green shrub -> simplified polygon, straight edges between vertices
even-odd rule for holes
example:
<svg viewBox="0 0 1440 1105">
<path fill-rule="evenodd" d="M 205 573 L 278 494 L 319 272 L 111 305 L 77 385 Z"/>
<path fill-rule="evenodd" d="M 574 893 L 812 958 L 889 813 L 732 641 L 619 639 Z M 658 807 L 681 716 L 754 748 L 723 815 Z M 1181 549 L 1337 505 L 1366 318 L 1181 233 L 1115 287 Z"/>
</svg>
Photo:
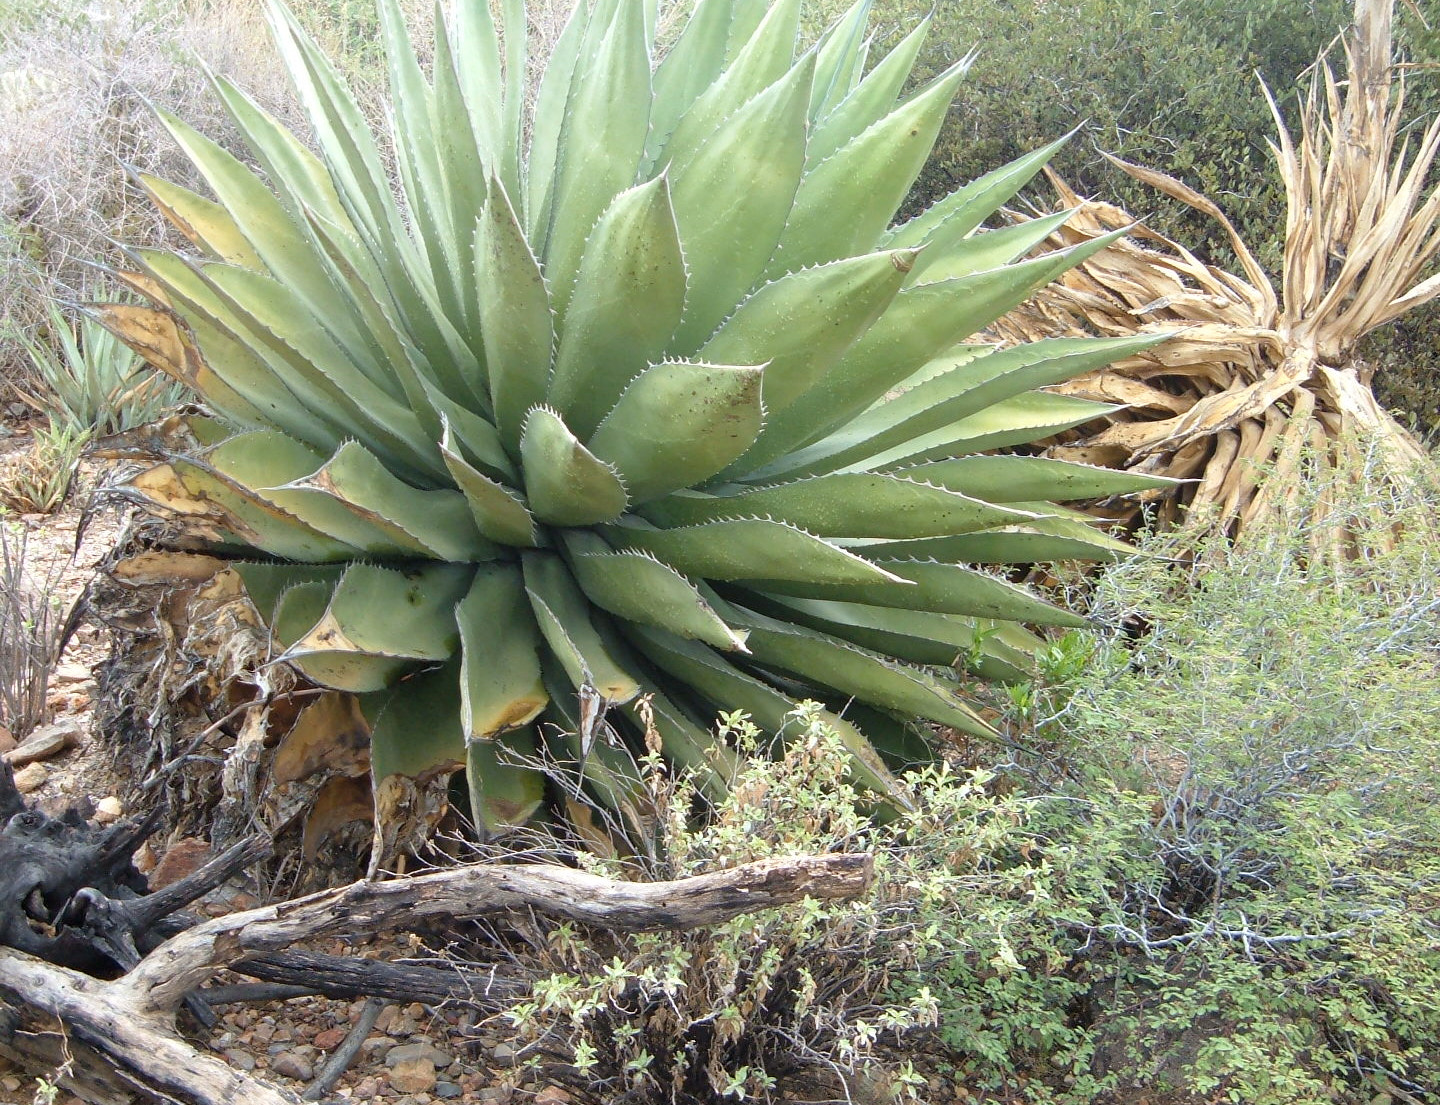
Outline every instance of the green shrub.
<svg viewBox="0 0 1440 1105">
<path fill-rule="evenodd" d="M 1240 552 L 1218 542 L 1181 564 L 1163 542 L 1105 574 L 1092 600 L 1098 629 L 1061 637 L 1040 658 L 1047 676 L 1004 700 L 1013 742 L 1008 762 L 981 770 L 939 765 L 910 776 L 915 812 L 884 824 L 870 822 L 863 797 L 841 777 L 835 745 L 814 710 L 776 765 L 746 764 L 709 821 L 696 827 L 691 784 L 648 771 L 660 823 L 645 858 L 594 862 L 604 870 L 667 878 L 772 855 L 868 848 L 876 853 L 877 886 L 866 900 L 771 911 L 704 932 L 636 937 L 553 930 L 541 966 L 551 972 L 513 1016 L 535 1054 L 559 1051 L 593 1083 L 598 1100 L 679 1101 L 770 1097 L 772 1084 L 806 1063 L 867 1086 L 923 1096 L 922 1074 L 1014 1100 L 1080 1105 L 1135 1088 L 1258 1105 L 1423 1098 L 1440 1086 L 1440 770 L 1440 549 L 1402 534 L 1408 510 L 1434 510 L 1429 500 L 1385 504 L 1402 535 L 1393 550 L 1343 570 L 1314 552 L 1321 536 L 1293 528 L 1251 533 Z M 1369 493 L 1340 484 L 1314 489 L 1364 517 Z M 746 752 L 755 733 L 732 717 L 725 736 Z"/>
</svg>

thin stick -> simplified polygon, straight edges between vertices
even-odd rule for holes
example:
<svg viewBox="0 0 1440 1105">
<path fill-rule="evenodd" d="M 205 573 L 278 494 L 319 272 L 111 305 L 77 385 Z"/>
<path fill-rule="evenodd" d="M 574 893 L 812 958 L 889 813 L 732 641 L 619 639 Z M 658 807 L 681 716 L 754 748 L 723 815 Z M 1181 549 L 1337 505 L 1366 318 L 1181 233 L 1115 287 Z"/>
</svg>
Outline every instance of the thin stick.
<svg viewBox="0 0 1440 1105">
<path fill-rule="evenodd" d="M 372 997 L 367 1000 L 356 1023 L 333 1054 L 329 1057 L 302 1096 L 304 1101 L 319 1101 L 329 1093 L 352 1063 L 377 1020 L 384 1003 L 380 999 Z"/>
</svg>

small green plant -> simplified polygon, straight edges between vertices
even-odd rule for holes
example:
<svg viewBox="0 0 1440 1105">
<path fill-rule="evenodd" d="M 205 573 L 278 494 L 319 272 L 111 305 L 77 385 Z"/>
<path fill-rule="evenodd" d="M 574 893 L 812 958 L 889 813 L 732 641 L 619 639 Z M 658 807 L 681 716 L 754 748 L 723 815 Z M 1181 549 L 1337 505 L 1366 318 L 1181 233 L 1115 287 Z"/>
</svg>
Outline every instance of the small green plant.
<svg viewBox="0 0 1440 1105">
<path fill-rule="evenodd" d="M 62 505 L 74 485 L 82 455 L 91 438 L 89 432 L 75 430 L 52 420 L 45 429 L 35 429 L 30 449 L 14 458 L 0 474 L 0 507 L 22 513 L 51 513 Z"/>
<path fill-rule="evenodd" d="M 43 385 L 43 393 L 29 396 L 31 403 L 50 414 L 53 429 L 77 439 L 87 434 L 101 436 L 118 433 L 157 419 L 165 409 L 181 401 L 182 389 L 147 366 L 140 357 L 94 319 L 86 315 L 74 326 L 53 301 L 48 308 L 47 337 L 33 336 L 23 341 L 36 381 Z"/>
<path fill-rule="evenodd" d="M 34 578 L 27 566 L 27 536 L 24 528 L 15 525 L 0 512 L 0 722 L 19 740 L 48 718 L 47 687 L 50 673 L 58 658 L 58 640 L 64 620 L 49 598 L 54 580 Z"/>
</svg>

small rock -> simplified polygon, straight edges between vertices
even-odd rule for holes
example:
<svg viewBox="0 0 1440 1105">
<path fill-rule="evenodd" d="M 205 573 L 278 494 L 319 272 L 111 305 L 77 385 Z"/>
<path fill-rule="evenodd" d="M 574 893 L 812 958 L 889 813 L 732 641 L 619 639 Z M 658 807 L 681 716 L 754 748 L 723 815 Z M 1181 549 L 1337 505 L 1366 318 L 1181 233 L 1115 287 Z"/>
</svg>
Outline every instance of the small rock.
<svg viewBox="0 0 1440 1105">
<path fill-rule="evenodd" d="M 185 836 L 171 844 L 157 864 L 149 879 L 149 886 L 152 891 L 162 888 L 192 873 L 211 858 L 210 846 L 202 839 Z"/>
<path fill-rule="evenodd" d="M 222 1033 L 213 1041 L 211 1046 L 218 1051 L 224 1051 L 235 1046 L 238 1040 L 238 1036 L 233 1031 L 226 1031 Z"/>
<path fill-rule="evenodd" d="M 490 1086 L 479 1089 L 475 1095 L 475 1101 L 481 1105 L 506 1105 L 514 1096 L 513 1091 L 510 1087 L 498 1086 Z"/>
<path fill-rule="evenodd" d="M 380 1033 L 389 1034 L 391 1025 L 402 1015 L 399 1005 L 391 1004 L 383 1007 L 374 1022 L 375 1027 Z"/>
<path fill-rule="evenodd" d="M 30 793 L 40 788 L 46 782 L 49 773 L 43 764 L 37 763 L 31 763 L 14 773 L 14 782 L 18 791 L 22 793 Z"/>
<path fill-rule="evenodd" d="M 346 1038 L 347 1032 L 339 1028 L 330 1028 L 318 1032 L 313 1039 L 314 1046 L 322 1050 L 329 1051 L 338 1046 Z"/>
<path fill-rule="evenodd" d="M 91 671 L 87 665 L 71 663 L 59 664 L 54 671 L 53 680 L 59 683 L 72 683 L 88 681 L 91 677 Z"/>
<path fill-rule="evenodd" d="M 362 1043 L 360 1051 L 361 1057 L 368 1060 L 381 1060 L 397 1044 L 393 1038 L 386 1036 L 370 1036 Z"/>
<path fill-rule="evenodd" d="M 21 1079 L 12 1075 L 0 1079 L 0 1087 L 11 1093 L 17 1092 L 21 1086 Z"/>
<path fill-rule="evenodd" d="M 70 719 L 37 728 L 16 748 L 5 754 L 4 758 L 14 767 L 20 767 L 55 756 L 75 746 L 81 740 L 81 725 L 78 720 Z"/>
<path fill-rule="evenodd" d="M 449 1081 L 437 1081 L 434 1089 L 434 1093 L 437 1098 L 444 1099 L 451 1099 L 460 1097 L 463 1091 L 459 1085 Z"/>
<path fill-rule="evenodd" d="M 434 1064 L 427 1059 L 409 1059 L 394 1066 L 389 1070 L 388 1079 L 391 1088 L 402 1094 L 416 1094 L 430 1090 L 436 1084 L 436 1072 Z"/>
<path fill-rule="evenodd" d="M 513 1047 L 507 1043 L 501 1042 L 494 1047 L 491 1052 L 491 1056 L 496 1063 L 503 1066 L 508 1066 L 513 1065 L 515 1058 L 515 1051 Z"/>
<path fill-rule="evenodd" d="M 123 807 L 119 798 L 113 795 L 102 799 L 96 803 L 94 818 L 99 824 L 111 824 L 120 818 L 123 813 Z"/>
<path fill-rule="evenodd" d="M 28 417 L 31 412 L 30 406 L 24 403 L 15 401 L 9 403 L 6 409 L 10 417 L 17 419 L 24 419 Z"/>
<path fill-rule="evenodd" d="M 263 1022 L 253 1028 L 253 1035 L 254 1039 L 264 1042 L 268 1042 L 274 1037 L 275 1031 L 275 1027 L 273 1023 Z"/>
<path fill-rule="evenodd" d="M 393 1067 L 400 1063 L 415 1059 L 425 1059 L 438 1069 L 448 1067 L 452 1061 L 450 1054 L 427 1041 L 421 1040 L 393 1047 L 387 1054 L 385 1060 L 387 1065 Z"/>
<path fill-rule="evenodd" d="M 365 1077 L 354 1088 L 353 1097 L 359 1100 L 369 1100 L 374 1098 L 379 1090 L 379 1081 L 373 1077 Z"/>
<path fill-rule="evenodd" d="M 233 1066 L 245 1071 L 253 1071 L 256 1066 L 255 1058 L 246 1051 L 238 1049 L 227 1049 L 224 1054 L 227 1061 Z"/>
<path fill-rule="evenodd" d="M 534 1105 L 564 1105 L 572 1100 L 571 1095 L 565 1090 L 558 1086 L 551 1085 L 540 1090 L 533 1099 Z"/>
<path fill-rule="evenodd" d="M 279 1075 L 299 1081 L 308 1081 L 312 1079 L 314 1074 L 313 1066 L 307 1060 L 291 1051 L 286 1051 L 276 1056 L 271 1065 L 271 1070 Z"/>
</svg>

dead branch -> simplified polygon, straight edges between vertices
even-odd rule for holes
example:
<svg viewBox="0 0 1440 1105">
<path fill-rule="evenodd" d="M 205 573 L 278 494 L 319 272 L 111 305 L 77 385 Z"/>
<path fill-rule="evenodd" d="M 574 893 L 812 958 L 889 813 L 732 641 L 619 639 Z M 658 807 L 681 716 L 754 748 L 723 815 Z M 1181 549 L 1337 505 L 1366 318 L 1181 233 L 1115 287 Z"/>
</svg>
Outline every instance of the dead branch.
<svg viewBox="0 0 1440 1105">
<path fill-rule="evenodd" d="M 334 932 L 373 933 L 420 917 L 471 918 L 520 908 L 620 931 L 688 928 L 717 923 L 739 914 L 811 898 L 844 898 L 864 892 L 872 877 L 873 859 L 868 854 L 773 859 L 675 881 L 650 884 L 627 883 L 568 868 L 537 865 L 467 867 L 385 882 L 357 882 L 346 887 L 199 923 L 167 940 L 121 977 L 106 982 L 14 949 L 0 949 L 0 996 L 59 1019 L 76 1038 L 111 1061 L 122 1080 L 167 1100 L 202 1105 L 239 1101 L 263 1105 L 294 1102 L 294 1098 L 197 1051 L 175 1034 L 174 1013 L 185 997 L 223 968 L 253 969 L 269 955 L 284 964 L 290 944 Z M 478 981 L 460 974 L 455 981 L 463 985 Z M 294 970 L 291 979 L 304 979 L 304 970 Z"/>
</svg>

